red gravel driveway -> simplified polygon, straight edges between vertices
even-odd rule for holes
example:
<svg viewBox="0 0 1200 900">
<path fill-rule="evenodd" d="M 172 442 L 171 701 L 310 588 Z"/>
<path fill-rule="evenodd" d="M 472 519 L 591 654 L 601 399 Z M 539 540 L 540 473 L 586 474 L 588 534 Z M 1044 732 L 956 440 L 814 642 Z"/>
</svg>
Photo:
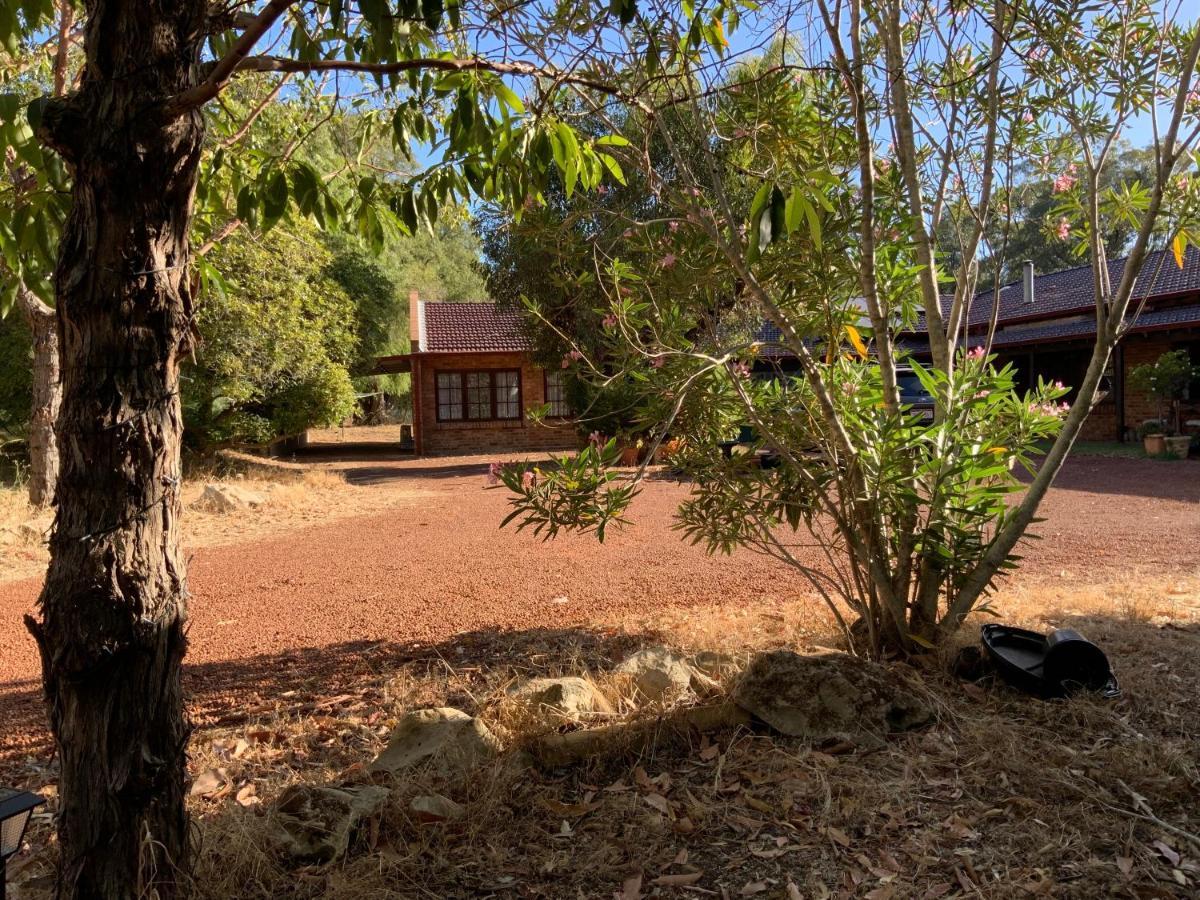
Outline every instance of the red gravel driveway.
<svg viewBox="0 0 1200 900">
<path fill-rule="evenodd" d="M 599 544 L 593 537 L 567 535 L 550 542 L 497 526 L 507 509 L 503 489 L 484 490 L 482 461 L 364 459 L 345 468 L 359 491 L 387 479 L 415 479 L 429 495 L 422 504 L 296 530 L 281 536 L 197 550 L 191 562 L 191 621 L 189 663 L 196 683 L 214 666 L 260 663 L 298 653 L 319 659 L 380 643 L 436 645 L 460 633 L 574 626 L 596 621 L 611 623 L 667 606 L 807 595 L 805 583 L 769 559 L 747 552 L 715 558 L 681 541 L 670 528 L 672 513 L 686 488 L 663 480 L 650 483 L 631 511 L 632 524 Z M 1120 570 L 1153 572 L 1194 571 L 1200 566 L 1200 463 L 1081 457 L 1070 460 L 1043 507 L 1042 540 L 1028 543 L 1020 579 L 1073 576 L 1095 580 Z M 0 720 L 36 718 L 38 658 L 20 619 L 36 600 L 39 579 L 0 584 Z"/>
</svg>

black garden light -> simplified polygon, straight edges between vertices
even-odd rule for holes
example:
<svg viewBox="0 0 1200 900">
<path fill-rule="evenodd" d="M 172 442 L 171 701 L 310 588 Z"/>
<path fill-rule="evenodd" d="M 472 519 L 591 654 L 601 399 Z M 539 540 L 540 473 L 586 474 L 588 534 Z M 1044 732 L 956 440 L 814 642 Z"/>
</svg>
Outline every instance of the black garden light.
<svg viewBox="0 0 1200 900">
<path fill-rule="evenodd" d="M 34 808 L 44 803 L 44 799 L 38 794 L 0 787 L 0 898 L 4 898 L 6 891 L 6 871 L 8 859 L 20 848 L 25 831 Z"/>
</svg>

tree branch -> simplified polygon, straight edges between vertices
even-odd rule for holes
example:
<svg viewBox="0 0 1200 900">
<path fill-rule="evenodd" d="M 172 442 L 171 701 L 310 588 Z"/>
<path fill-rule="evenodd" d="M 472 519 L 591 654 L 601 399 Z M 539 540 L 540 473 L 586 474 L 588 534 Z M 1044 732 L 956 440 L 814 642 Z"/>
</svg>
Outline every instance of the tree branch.
<svg viewBox="0 0 1200 900">
<path fill-rule="evenodd" d="M 312 73 L 335 71 L 385 75 L 415 70 L 452 71 L 484 71 L 504 75 L 545 78 L 589 88 L 598 92 L 627 99 L 614 85 L 594 79 L 524 62 L 500 62 L 477 57 L 420 57 L 386 63 L 368 63 L 352 60 L 317 60 L 305 61 L 271 56 L 244 57 L 228 75 L 215 79 L 212 74 L 205 82 L 173 98 L 165 108 L 166 115 L 178 115 L 203 104 L 217 95 L 224 87 L 233 73 L 252 72 Z M 213 67 L 213 74 L 222 66 L 224 60 Z"/>
<path fill-rule="evenodd" d="M 60 0 L 59 6 L 60 12 L 59 26 L 57 36 L 57 45 L 53 70 L 53 90 L 54 96 L 62 96 L 65 92 L 68 62 L 71 40 L 71 32 L 74 22 L 74 6 L 72 0 Z"/>
<path fill-rule="evenodd" d="M 271 0 L 244 30 L 241 36 L 228 53 L 213 66 L 204 82 L 186 91 L 169 101 L 165 110 L 167 118 L 173 118 L 198 107 L 215 97 L 228 83 L 232 77 L 247 60 L 248 55 L 260 39 L 297 0 Z"/>
</svg>

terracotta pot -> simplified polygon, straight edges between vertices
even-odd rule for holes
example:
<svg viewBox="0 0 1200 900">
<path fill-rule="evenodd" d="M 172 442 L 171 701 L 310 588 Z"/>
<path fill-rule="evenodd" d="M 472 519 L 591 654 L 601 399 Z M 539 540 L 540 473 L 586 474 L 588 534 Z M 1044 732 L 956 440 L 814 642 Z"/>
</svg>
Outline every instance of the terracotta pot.
<svg viewBox="0 0 1200 900">
<path fill-rule="evenodd" d="M 1178 435 L 1164 438 L 1166 453 L 1171 456 L 1182 459 L 1186 459 L 1189 453 L 1191 437 L 1187 435 Z"/>
<path fill-rule="evenodd" d="M 1162 456 L 1166 451 L 1166 439 L 1164 435 L 1158 434 L 1153 434 L 1144 436 L 1143 442 L 1146 454 L 1152 456 Z"/>
</svg>

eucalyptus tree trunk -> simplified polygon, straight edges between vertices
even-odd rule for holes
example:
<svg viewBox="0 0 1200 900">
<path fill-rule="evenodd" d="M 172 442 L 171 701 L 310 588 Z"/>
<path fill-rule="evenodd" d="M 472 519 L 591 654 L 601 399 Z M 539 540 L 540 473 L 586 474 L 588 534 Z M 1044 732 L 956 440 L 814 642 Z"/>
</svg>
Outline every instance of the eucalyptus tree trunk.
<svg viewBox="0 0 1200 900">
<path fill-rule="evenodd" d="M 63 157 L 72 172 L 72 208 L 64 227 L 55 277 L 62 392 L 57 434 L 61 457 L 50 565 L 40 600 L 41 621 L 26 620 L 39 645 L 50 724 L 60 757 L 59 898 L 171 897 L 186 893 L 190 846 L 184 801 L 186 728 L 180 674 L 185 647 L 186 579 L 179 538 L 181 412 L 178 392 L 180 357 L 188 348 L 192 311 L 188 235 L 201 146 L 202 122 L 198 111 L 172 117 L 161 114 L 166 100 L 196 83 L 205 13 L 204 0 L 89 0 L 85 38 L 86 65 L 78 91 L 44 103 L 37 136 Z"/>
<path fill-rule="evenodd" d="M 23 287 L 19 292 L 19 299 L 31 332 L 33 353 L 32 380 L 32 399 L 29 432 L 30 471 L 28 482 L 28 494 L 31 505 L 38 507 L 48 506 L 53 502 L 59 462 L 59 458 L 55 426 L 61 402 L 60 368 L 56 312 Z"/>
</svg>

